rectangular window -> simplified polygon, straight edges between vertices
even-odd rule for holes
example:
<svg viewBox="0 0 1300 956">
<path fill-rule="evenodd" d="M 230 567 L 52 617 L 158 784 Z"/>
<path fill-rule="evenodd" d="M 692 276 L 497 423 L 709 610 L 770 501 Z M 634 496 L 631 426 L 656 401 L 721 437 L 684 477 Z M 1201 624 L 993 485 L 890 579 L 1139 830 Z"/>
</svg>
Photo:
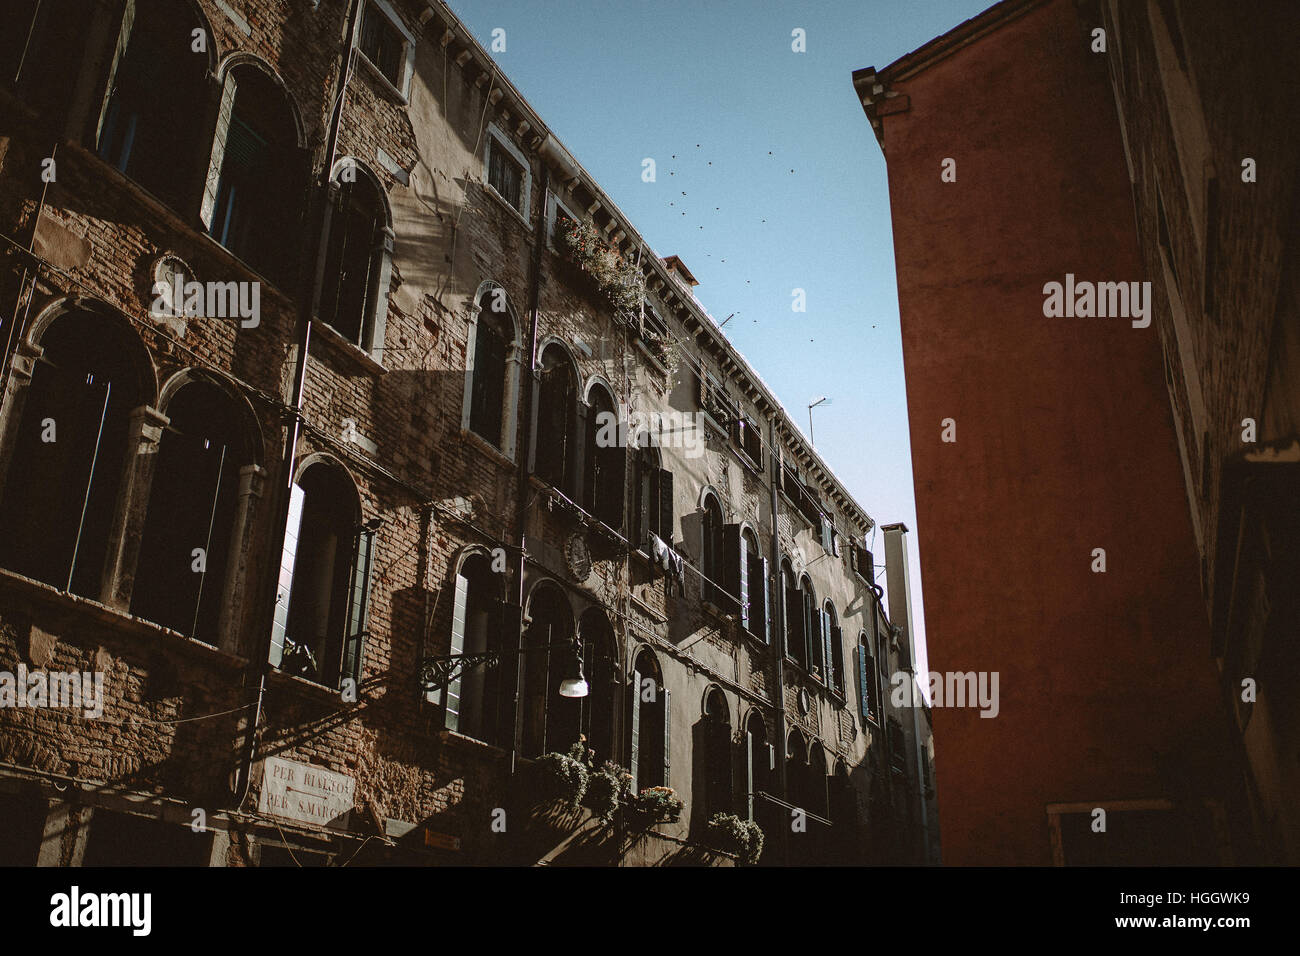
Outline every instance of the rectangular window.
<svg viewBox="0 0 1300 956">
<path fill-rule="evenodd" d="M 638 459 L 637 512 L 637 546 L 647 553 L 650 552 L 650 535 L 655 535 L 671 548 L 673 543 L 674 520 L 673 507 L 673 473 L 658 466 L 653 456 L 643 450 Z"/>
<path fill-rule="evenodd" d="M 699 388 L 699 401 L 701 409 L 712 422 L 726 434 L 730 431 L 732 422 L 738 417 L 738 407 L 719 381 L 706 371 L 698 374 Z"/>
<path fill-rule="evenodd" d="M 489 185 L 501 198 L 522 215 L 526 215 L 526 209 L 523 201 L 525 173 L 524 166 L 512 154 L 497 135 L 488 136 L 487 180 Z"/>
<path fill-rule="evenodd" d="M 859 711 L 864 720 L 878 724 L 878 710 L 875 661 L 866 645 L 860 643 L 856 650 L 857 654 L 859 689 Z"/>
<path fill-rule="evenodd" d="M 874 557 L 871 551 L 864 546 L 865 538 L 852 540 L 850 553 L 852 569 L 859 578 L 868 584 L 874 583 Z"/>
<path fill-rule="evenodd" d="M 405 64 L 407 57 L 407 41 L 394 22 L 372 2 L 366 4 L 361 27 L 360 50 L 367 59 L 394 87 L 405 94 Z"/>
<path fill-rule="evenodd" d="M 548 241 L 552 249 L 558 252 L 566 252 L 567 248 L 564 241 L 564 235 L 570 226 L 580 221 L 578 217 L 563 204 L 554 193 L 548 193 L 547 228 Z"/>
<path fill-rule="evenodd" d="M 740 449 L 755 466 L 761 468 L 762 456 L 762 439 L 757 425 L 746 416 L 741 415 L 734 421 L 733 436 Z"/>
</svg>

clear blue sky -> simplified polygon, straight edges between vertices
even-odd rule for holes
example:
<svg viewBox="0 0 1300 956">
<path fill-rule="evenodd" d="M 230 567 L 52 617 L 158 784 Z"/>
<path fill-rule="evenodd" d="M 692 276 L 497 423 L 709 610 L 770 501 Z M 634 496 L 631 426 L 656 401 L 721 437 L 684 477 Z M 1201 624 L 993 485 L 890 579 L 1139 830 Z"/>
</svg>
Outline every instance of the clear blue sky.
<svg viewBox="0 0 1300 956">
<path fill-rule="evenodd" d="M 660 255 L 679 254 L 701 283 L 695 294 L 718 320 L 736 312 L 724 330 L 807 433 L 809 403 L 825 394 L 831 401 L 814 411 L 816 448 L 863 507 L 882 525 L 901 520 L 909 526 L 914 625 L 924 635 L 922 589 L 885 161 L 852 88 L 852 70 L 886 65 L 992 5 L 990 0 L 830 0 L 813 4 L 770 0 L 553 0 L 449 0 L 456 13 L 489 52 L 494 29 L 505 29 L 505 51 L 492 54 L 508 77 Z M 642 161 L 656 161 L 657 182 L 642 182 Z M 806 292 L 806 313 L 791 311 L 794 288 Z M 806 52 L 792 52 L 792 30 L 806 33 Z M 918 670 L 927 670 L 923 639 L 919 641 Z M 883 563 L 883 542 L 878 534 L 873 549 Z"/>
</svg>

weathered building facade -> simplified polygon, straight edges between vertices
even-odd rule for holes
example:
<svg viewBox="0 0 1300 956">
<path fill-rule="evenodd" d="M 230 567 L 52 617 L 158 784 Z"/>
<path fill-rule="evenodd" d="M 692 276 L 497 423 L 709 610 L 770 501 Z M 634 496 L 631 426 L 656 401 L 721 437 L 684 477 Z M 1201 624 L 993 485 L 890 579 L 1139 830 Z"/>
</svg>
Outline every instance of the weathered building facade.
<svg viewBox="0 0 1300 956">
<path fill-rule="evenodd" d="M 1243 858 L 1251 845 L 1200 593 L 1196 537 L 1187 513 L 1178 429 L 1169 414 L 1161 345 L 1168 319 L 1142 285 L 1148 277 L 1108 72 L 1121 48 L 1132 57 L 1127 29 L 1102 20 L 1099 6 L 1070 0 L 1006 0 L 883 69 L 857 70 L 853 82 L 887 161 L 894 232 L 931 667 L 938 672 L 998 672 L 1001 698 L 996 718 L 951 703 L 933 708 L 935 735 L 944 745 L 937 779 L 945 864 L 1221 863 Z M 1160 141 L 1160 113 L 1144 102 L 1129 111 L 1128 123 Z M 1167 156 L 1130 164 L 1138 181 L 1171 168 Z M 1223 101 L 1262 118 L 1270 114 L 1242 89 Z M 1124 3 L 1125 15 L 1144 20 L 1170 4 Z M 1249 285 L 1251 273 L 1238 262 L 1236 281 Z M 1219 26 L 1243 14 L 1223 8 Z"/>
<path fill-rule="evenodd" d="M 763 862 L 919 862 L 914 808 L 925 781 L 886 689 L 908 650 L 886 618 L 868 544 L 874 526 L 694 297 L 686 264 L 654 253 L 442 2 L 50 0 L 20 5 L 24 28 L 6 35 L 0 111 L 0 304 L 6 345 L 0 425 L 0 664 L 15 675 L 85 675 L 81 705 L 100 679 L 99 713 L 0 699 L 0 781 L 5 862 L 254 865 L 329 863 L 729 863 L 707 826 L 716 812 L 756 820 L 767 834 Z M 584 780 L 612 760 L 624 794 L 617 813 L 570 807 L 536 782 L 580 741 Z"/>
</svg>

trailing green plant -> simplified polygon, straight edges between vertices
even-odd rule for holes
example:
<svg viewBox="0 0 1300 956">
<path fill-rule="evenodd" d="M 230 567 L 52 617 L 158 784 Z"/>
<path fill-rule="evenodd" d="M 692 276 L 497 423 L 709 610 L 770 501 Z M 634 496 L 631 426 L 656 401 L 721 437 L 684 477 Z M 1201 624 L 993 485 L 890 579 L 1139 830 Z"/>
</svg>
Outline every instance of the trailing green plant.
<svg viewBox="0 0 1300 956">
<path fill-rule="evenodd" d="M 733 814 L 723 813 L 715 813 L 708 821 L 705 839 L 706 844 L 714 849 L 735 855 L 741 865 L 755 865 L 761 857 L 764 844 L 764 833 L 756 822 L 742 819 Z"/>
<path fill-rule="evenodd" d="M 567 219 L 561 227 L 561 238 L 570 260 L 594 278 L 598 287 L 614 308 L 616 319 L 631 326 L 638 318 L 645 293 L 645 281 L 638 264 L 623 257 L 605 242 L 591 223 Z"/>
<path fill-rule="evenodd" d="M 684 802 L 677 797 L 672 787 L 654 786 L 642 790 L 629 800 L 629 809 L 651 823 L 673 823 L 678 821 L 684 808 Z"/>
<path fill-rule="evenodd" d="M 588 784 L 588 772 L 583 763 L 566 754 L 548 753 L 537 759 L 532 766 L 535 795 L 539 801 L 562 799 L 575 810 L 580 806 Z"/>
<path fill-rule="evenodd" d="M 593 772 L 589 775 L 587 789 L 583 804 L 594 813 L 603 824 L 609 824 L 614 818 L 620 806 L 626 804 L 632 796 L 630 771 L 611 761 L 606 761 L 599 770 Z"/>
</svg>

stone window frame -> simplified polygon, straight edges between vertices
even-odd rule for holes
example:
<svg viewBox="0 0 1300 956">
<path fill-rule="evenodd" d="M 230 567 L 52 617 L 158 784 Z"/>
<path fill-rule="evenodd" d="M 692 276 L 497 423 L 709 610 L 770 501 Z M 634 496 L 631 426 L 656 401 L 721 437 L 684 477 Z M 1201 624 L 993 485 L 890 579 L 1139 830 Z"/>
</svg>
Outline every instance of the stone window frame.
<svg viewBox="0 0 1300 956">
<path fill-rule="evenodd" d="M 460 429 L 462 437 L 472 436 L 490 446 L 493 451 L 513 464 L 517 451 L 518 420 L 521 372 L 524 355 L 522 336 L 522 326 L 511 302 L 509 294 L 505 292 L 506 314 L 515 334 L 507 350 L 503 400 L 502 433 L 499 443 L 494 444 L 470 428 L 473 388 L 474 364 L 480 306 L 483 296 L 495 289 L 505 289 L 500 283 L 492 279 L 484 279 L 477 288 L 468 306 L 468 326 L 466 344 L 466 366 Z"/>
<path fill-rule="evenodd" d="M 515 214 L 527 229 L 532 229 L 529 217 L 531 205 L 532 169 L 527 157 L 515 144 L 507 133 L 493 121 L 488 126 L 484 140 L 482 159 L 483 166 L 482 179 L 483 187 L 488 194 L 494 197 Z M 494 142 L 506 151 L 521 168 L 520 200 L 519 207 L 513 204 L 490 184 L 490 160 L 491 150 Z"/>
<path fill-rule="evenodd" d="M 378 81 L 400 99 L 403 105 L 409 105 L 414 66 L 417 37 L 405 24 L 400 16 L 387 0 L 364 0 L 366 9 L 373 8 L 388 21 L 403 39 L 403 48 L 400 83 L 396 83 L 382 71 L 378 64 L 374 63 L 361 47 L 361 34 L 365 10 L 357 19 L 352 44 L 361 61 Z"/>
</svg>

